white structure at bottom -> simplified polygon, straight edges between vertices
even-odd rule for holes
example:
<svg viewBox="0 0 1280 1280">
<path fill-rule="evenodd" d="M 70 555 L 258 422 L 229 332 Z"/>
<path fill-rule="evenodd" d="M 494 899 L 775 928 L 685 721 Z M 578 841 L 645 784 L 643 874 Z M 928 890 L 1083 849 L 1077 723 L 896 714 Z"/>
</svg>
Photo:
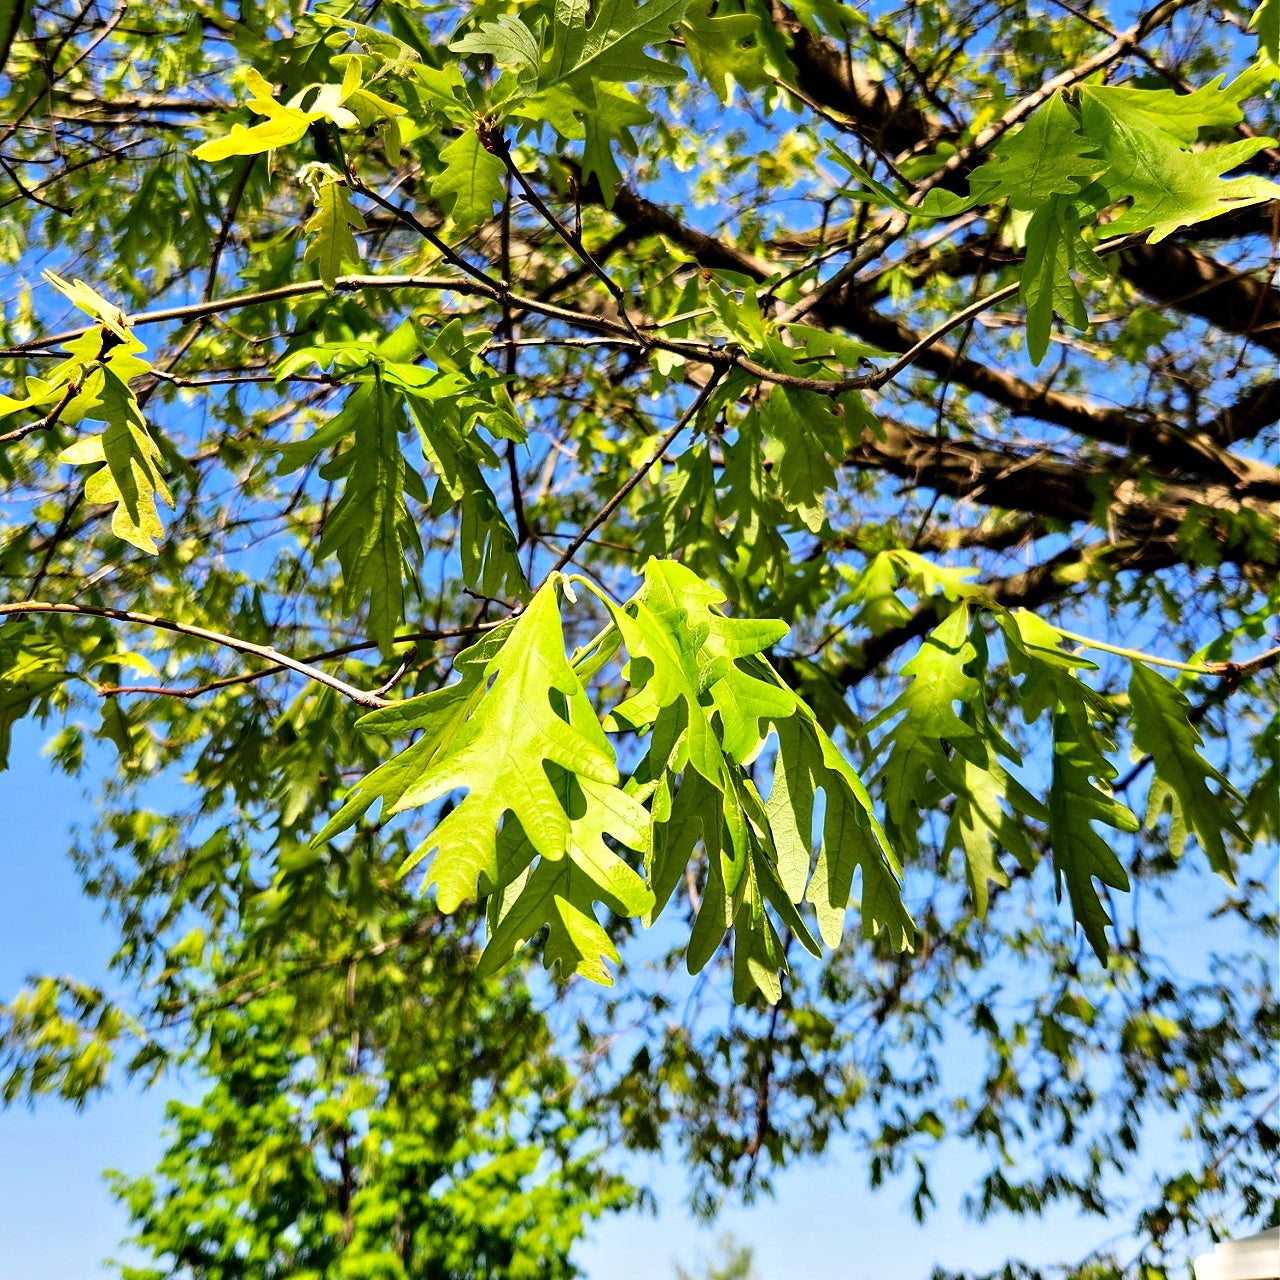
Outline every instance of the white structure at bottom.
<svg viewBox="0 0 1280 1280">
<path fill-rule="evenodd" d="M 1197 1258 L 1194 1265 L 1196 1280 L 1280 1280 L 1280 1228 L 1272 1228 L 1257 1235 L 1241 1239 L 1217 1244 L 1213 1252 Z"/>
</svg>

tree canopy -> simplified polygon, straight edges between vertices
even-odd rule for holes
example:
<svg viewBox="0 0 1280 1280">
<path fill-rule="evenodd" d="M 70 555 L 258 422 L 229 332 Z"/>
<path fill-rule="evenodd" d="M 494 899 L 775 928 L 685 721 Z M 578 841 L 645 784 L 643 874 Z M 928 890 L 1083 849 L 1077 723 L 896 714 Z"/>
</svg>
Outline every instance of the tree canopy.
<svg viewBox="0 0 1280 1280">
<path fill-rule="evenodd" d="M 1032 1213 L 1059 1199 L 1109 1213 L 1153 1114 L 1181 1115 L 1193 1140 L 1132 1213 L 1152 1268 L 1203 1225 L 1274 1217 L 1275 853 L 1280 827 L 1276 668 L 1280 294 L 1276 288 L 1280 4 L 1168 0 L 1140 12 L 1061 0 L 847 5 L 828 0 L 164 2 L 136 7 L 9 0 L 0 10 L 0 251 L 6 262 L 0 350 L 0 760 L 19 719 L 50 722 L 52 758 L 100 791 L 101 823 L 76 851 L 86 886 L 119 926 L 121 994 L 41 977 L 6 1006 L 0 1036 L 6 1098 L 89 1097 L 116 1062 L 139 1074 L 191 1057 L 215 1080 L 204 1105 L 175 1111 L 176 1141 L 158 1180 L 120 1181 L 145 1245 L 196 1275 L 240 1274 L 179 1244 L 225 1236 L 268 1184 L 293 1252 L 246 1274 L 465 1273 L 431 1250 L 475 1185 L 504 1186 L 502 1221 L 466 1220 L 454 1240 L 481 1274 L 555 1274 L 587 1216 L 627 1201 L 591 1136 L 683 1150 L 703 1209 L 847 1130 L 862 1138 L 872 1183 L 912 1170 L 916 1212 L 929 1209 L 929 1153 L 948 1135 L 983 1152 L 974 1210 Z M 1144 929 L 1146 902 L 1191 896 L 1235 920 L 1234 951 L 1176 965 Z M 537 998 L 578 978 L 576 1032 L 551 1033 Z M 456 1092 L 458 1109 L 425 1123 L 412 1099 Z M 977 1072 L 947 1062 L 960 1036 Z"/>
</svg>

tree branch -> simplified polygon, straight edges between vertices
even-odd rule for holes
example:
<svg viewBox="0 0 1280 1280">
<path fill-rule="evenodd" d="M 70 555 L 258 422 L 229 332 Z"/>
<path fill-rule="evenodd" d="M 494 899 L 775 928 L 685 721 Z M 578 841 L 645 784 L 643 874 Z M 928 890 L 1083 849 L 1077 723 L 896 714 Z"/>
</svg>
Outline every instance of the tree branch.
<svg viewBox="0 0 1280 1280">
<path fill-rule="evenodd" d="M 1082 437 L 1141 452 L 1165 466 L 1173 463 L 1234 482 L 1244 479 L 1263 486 L 1280 483 L 1280 470 L 1228 455 L 1216 441 L 1187 435 L 1169 420 L 1140 420 L 1129 410 L 1094 405 L 1082 398 L 1035 386 L 1012 374 L 961 354 L 940 339 L 954 318 L 929 335 L 921 335 L 901 321 L 876 310 L 862 290 L 842 289 L 829 292 L 815 307 L 824 322 L 848 329 L 887 350 L 910 353 L 915 365 L 937 375 L 949 378 L 1025 417 L 1063 427 Z M 614 214 L 639 233 L 664 235 L 691 253 L 705 267 L 739 272 L 763 283 L 773 272 L 771 264 L 685 224 L 666 210 L 623 186 L 616 191 Z M 827 385 L 850 388 L 875 385 L 879 374 L 829 385 L 815 378 L 810 389 L 821 390 Z M 981 301 L 985 306 L 1013 291 L 1006 288 Z M 759 376 L 759 367 L 753 361 L 740 361 L 742 368 Z M 896 374 L 906 364 L 905 358 L 891 367 Z"/>
<path fill-rule="evenodd" d="M 882 418 L 881 437 L 865 431 L 859 446 L 845 458 L 848 465 L 887 471 L 912 483 L 963 500 L 1058 520 L 1066 524 L 1097 521 L 1100 495 L 1107 495 L 1106 518 L 1114 538 L 1172 542 L 1192 509 L 1202 509 L 1225 559 L 1252 564 L 1250 548 L 1231 545 L 1229 521 L 1213 526 L 1213 511 L 1228 517 L 1247 511 L 1268 521 L 1280 521 L 1280 504 L 1225 484 L 1197 484 L 1168 479 L 1155 488 L 1126 479 L 1122 460 L 1066 461 L 1048 447 L 1022 453 L 966 439 L 937 440 L 932 434 Z"/>
<path fill-rule="evenodd" d="M 0 617 L 39 614 L 58 614 L 97 617 L 176 633 L 265 659 L 277 667 L 290 670 L 339 693 L 360 705 L 374 709 L 389 705 L 389 701 L 377 693 L 361 690 L 315 667 L 268 647 L 200 627 L 136 612 L 63 603 L 28 600 L 0 605 Z"/>
<path fill-rule="evenodd" d="M 593 533 L 604 524 L 655 463 L 659 461 L 681 432 L 695 420 L 697 415 L 709 400 L 723 377 L 724 368 L 718 367 L 693 402 L 672 428 L 663 435 L 644 462 L 635 468 L 627 479 L 558 557 L 550 572 L 554 573 L 564 568 Z"/>
</svg>

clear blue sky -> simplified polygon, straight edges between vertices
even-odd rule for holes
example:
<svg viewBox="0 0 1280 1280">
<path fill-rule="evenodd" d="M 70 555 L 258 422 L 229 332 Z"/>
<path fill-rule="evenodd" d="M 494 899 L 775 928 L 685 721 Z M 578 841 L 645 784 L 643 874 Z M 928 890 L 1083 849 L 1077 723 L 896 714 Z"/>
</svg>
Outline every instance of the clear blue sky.
<svg viewBox="0 0 1280 1280">
<path fill-rule="evenodd" d="M 910 1221 L 904 1185 L 871 1194 L 857 1157 L 836 1147 L 826 1161 L 805 1163 L 779 1177 L 777 1198 L 727 1212 L 711 1227 L 695 1223 L 683 1205 L 686 1179 L 678 1163 L 640 1162 L 628 1171 L 658 1192 L 660 1216 L 633 1214 L 605 1222 L 577 1255 L 593 1280 L 646 1280 L 671 1273 L 675 1259 L 689 1266 L 713 1253 L 717 1239 L 725 1230 L 754 1247 L 761 1280 L 798 1276 L 837 1276 L 844 1280 L 925 1280 L 934 1264 L 987 1270 L 1011 1255 L 1046 1261 L 1077 1254 L 1115 1235 L 1116 1228 L 1063 1213 L 1036 1222 L 975 1224 L 961 1218 L 956 1207 L 965 1184 L 964 1152 L 956 1151 L 940 1165 L 933 1180 L 940 1208 L 924 1229 Z M 0 1277 L 33 1280 L 97 1280 L 111 1274 L 103 1264 L 126 1231 L 125 1213 L 110 1199 L 101 1170 L 113 1166 L 137 1173 L 152 1167 L 160 1151 L 159 1133 L 165 1097 L 193 1083 L 169 1079 L 152 1095 L 121 1088 L 79 1112 L 57 1104 L 0 1113 Z M 26 723 L 15 728 L 10 770 L 0 775 L 0 808 L 5 828 L 0 864 L 6 891 L 0 898 L 0 990 L 8 997 L 29 972 L 67 972 L 87 980 L 103 980 L 113 940 L 94 905 L 84 899 L 65 853 L 73 826 L 93 818 L 81 784 L 55 772 L 40 754 L 40 728 Z"/>
</svg>

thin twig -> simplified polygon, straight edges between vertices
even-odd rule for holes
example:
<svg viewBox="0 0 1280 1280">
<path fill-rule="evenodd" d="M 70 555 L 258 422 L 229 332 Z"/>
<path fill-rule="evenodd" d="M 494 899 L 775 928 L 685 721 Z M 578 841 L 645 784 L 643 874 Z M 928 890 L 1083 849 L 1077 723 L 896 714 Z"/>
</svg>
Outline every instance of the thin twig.
<svg viewBox="0 0 1280 1280">
<path fill-rule="evenodd" d="M 417 645 L 411 645 L 408 651 L 404 656 L 397 668 L 387 680 L 373 691 L 378 696 L 383 696 L 391 691 L 402 679 L 417 656 Z"/>
<path fill-rule="evenodd" d="M 73 379 L 67 386 L 62 396 L 55 406 L 43 417 L 22 427 L 13 430 L 0 436 L 0 445 L 5 445 L 22 439 L 38 431 L 50 429 L 55 426 L 68 406 L 80 391 L 79 382 Z"/>
<path fill-rule="evenodd" d="M 1136 649 L 1117 646 L 1060 628 L 1056 628 L 1062 637 L 1083 648 L 1102 651 L 1151 665 L 1161 666 L 1196 675 L 1207 675 L 1239 680 L 1276 663 L 1280 656 L 1280 648 L 1271 650 L 1243 663 L 1225 661 L 1195 664 L 1153 656 Z"/>
<path fill-rule="evenodd" d="M 28 184 L 25 195 L 21 192 L 0 202 L 0 211 L 28 196 L 40 203 L 46 203 L 36 194 L 62 181 L 79 171 L 119 159 L 130 150 L 143 145 L 143 138 L 130 141 L 126 141 L 109 151 L 74 163 L 65 165 L 62 169 L 37 183 Z"/>
<path fill-rule="evenodd" d="M 275 663 L 259 670 L 222 677 L 194 686 L 180 687 L 132 685 L 122 686 L 96 685 L 96 692 L 102 696 L 139 695 L 162 696 L 183 700 L 190 700 L 210 692 L 240 684 L 249 684 L 284 671 L 285 667 Z M 469 637 L 492 628 L 492 623 L 442 630 L 427 630 L 391 638 L 392 645 L 410 644 L 416 650 L 417 643 Z M 302 660 L 307 666 L 377 648 L 377 641 L 365 640 L 311 655 Z M 375 690 L 380 694 L 387 692 L 391 682 Z M 424 665 L 438 660 L 438 654 L 424 660 Z M 396 679 L 404 678 L 402 669 Z"/>
<path fill-rule="evenodd" d="M 237 215 L 258 156 L 252 155 L 245 158 L 235 185 L 229 197 L 212 250 L 202 298 L 207 301 L 213 298 L 221 258 L 229 238 L 233 223 Z"/>
<path fill-rule="evenodd" d="M 34 614 L 61 614 L 98 617 L 177 633 L 259 657 L 336 691 L 359 705 L 377 709 L 391 704 L 376 692 L 362 690 L 313 666 L 268 647 L 200 627 L 136 612 L 63 603 L 29 600 L 0 605 L 0 617 Z"/>
<path fill-rule="evenodd" d="M 677 437 L 695 418 L 711 397 L 724 375 L 724 366 L 718 366 L 695 400 L 670 430 L 664 434 L 646 460 L 633 470 L 628 478 L 559 556 L 550 572 L 554 573 L 563 569 L 595 531 L 604 524 L 655 463 L 659 461 Z"/>
<path fill-rule="evenodd" d="M 75 213 L 75 209 L 65 206 L 59 205 L 44 198 L 38 194 L 38 186 L 34 189 L 28 187 L 24 183 L 14 167 L 0 154 L 0 166 L 12 181 L 20 196 L 53 211 L 68 217 Z"/>
<path fill-rule="evenodd" d="M 586 247 L 580 236 L 568 227 L 543 200 L 531 183 L 515 164 L 505 139 L 500 133 L 490 135 L 491 149 L 502 161 L 510 177 L 517 182 L 528 201 L 591 272 L 599 279 L 616 303 L 621 319 L 634 339 L 648 346 L 651 341 L 641 334 L 629 315 L 623 290 L 609 275 Z"/>
<path fill-rule="evenodd" d="M 349 180 L 353 190 L 366 197 L 414 231 L 435 248 L 448 263 L 493 291 L 496 296 L 508 291 L 502 282 L 495 279 L 469 261 L 449 245 L 429 227 L 423 223 L 408 209 L 382 196 L 350 173 Z"/>
</svg>

